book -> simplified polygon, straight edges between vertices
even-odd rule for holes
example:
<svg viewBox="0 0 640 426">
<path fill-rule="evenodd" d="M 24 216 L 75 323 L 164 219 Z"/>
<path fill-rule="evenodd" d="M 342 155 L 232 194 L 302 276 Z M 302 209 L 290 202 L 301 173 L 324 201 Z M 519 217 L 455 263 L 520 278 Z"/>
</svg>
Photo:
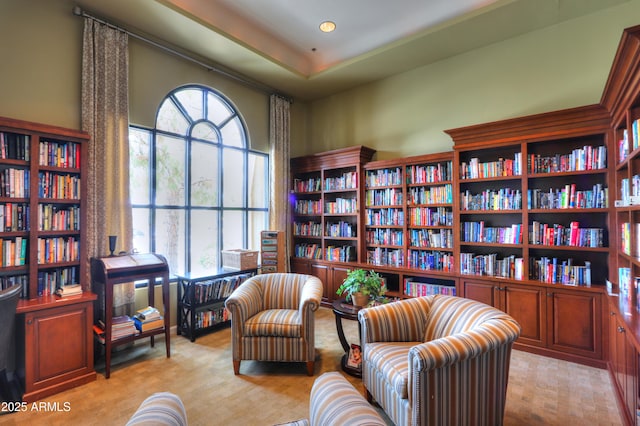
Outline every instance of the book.
<svg viewBox="0 0 640 426">
<path fill-rule="evenodd" d="M 161 318 L 160 312 L 155 307 L 149 306 L 148 307 L 138 310 L 134 317 L 136 317 L 142 321 L 154 320 L 158 318 Z"/>
<path fill-rule="evenodd" d="M 160 317 L 155 319 L 146 321 L 142 321 L 138 318 L 134 316 L 134 322 L 136 329 L 142 332 L 162 328 L 164 327 L 164 318 Z"/>
</svg>

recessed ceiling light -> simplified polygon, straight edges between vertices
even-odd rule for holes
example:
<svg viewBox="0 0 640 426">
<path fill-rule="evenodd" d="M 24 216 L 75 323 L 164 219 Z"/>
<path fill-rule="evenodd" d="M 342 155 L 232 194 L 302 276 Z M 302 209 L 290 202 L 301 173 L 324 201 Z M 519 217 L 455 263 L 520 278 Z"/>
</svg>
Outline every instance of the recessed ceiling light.
<svg viewBox="0 0 640 426">
<path fill-rule="evenodd" d="M 323 32 L 328 33 L 333 31 L 336 29 L 336 25 L 334 22 L 330 21 L 323 21 L 319 26 L 320 30 Z"/>
</svg>

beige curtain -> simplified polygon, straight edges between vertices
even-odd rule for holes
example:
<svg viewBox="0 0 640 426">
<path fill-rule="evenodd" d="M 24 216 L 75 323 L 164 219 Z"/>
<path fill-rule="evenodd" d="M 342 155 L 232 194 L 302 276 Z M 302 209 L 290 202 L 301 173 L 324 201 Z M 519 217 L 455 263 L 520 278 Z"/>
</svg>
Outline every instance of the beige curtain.
<svg viewBox="0 0 640 426">
<path fill-rule="evenodd" d="M 278 95 L 271 95 L 270 100 L 270 193 L 269 223 L 271 230 L 280 230 L 285 231 L 285 263 L 286 271 L 289 271 L 290 247 L 291 236 L 290 203 L 288 198 L 290 191 L 289 173 L 290 167 L 290 102 Z"/>
<path fill-rule="evenodd" d="M 87 223 L 84 227 L 87 237 L 87 257 L 101 257 L 109 254 L 108 235 L 117 235 L 116 252 L 132 250 L 132 215 L 129 194 L 128 99 L 128 34 L 85 17 L 83 40 L 82 71 L 82 129 L 91 135 L 88 154 L 87 211 Z M 131 314 L 134 308 L 135 291 L 132 283 L 114 286 L 114 315 Z"/>
</svg>

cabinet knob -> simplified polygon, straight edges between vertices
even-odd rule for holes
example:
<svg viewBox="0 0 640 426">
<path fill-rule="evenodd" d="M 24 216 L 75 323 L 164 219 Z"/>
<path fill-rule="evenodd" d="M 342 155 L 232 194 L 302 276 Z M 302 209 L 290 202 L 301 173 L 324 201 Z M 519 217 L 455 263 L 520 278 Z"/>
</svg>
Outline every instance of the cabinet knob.
<svg viewBox="0 0 640 426">
<path fill-rule="evenodd" d="M 34 320 L 30 319 L 28 320 L 27 321 L 27 325 L 30 325 L 34 322 L 32 321 Z"/>
<path fill-rule="evenodd" d="M 552 297 L 553 295 L 553 293 L 552 292 L 548 292 L 546 293 L 547 297 Z"/>
<path fill-rule="evenodd" d="M 614 311 L 611 311 L 610 314 L 610 316 L 615 316 L 616 315 Z"/>
<path fill-rule="evenodd" d="M 625 331 L 625 330 L 622 326 L 618 326 L 617 329 L 618 332 L 620 333 L 624 333 Z"/>
</svg>

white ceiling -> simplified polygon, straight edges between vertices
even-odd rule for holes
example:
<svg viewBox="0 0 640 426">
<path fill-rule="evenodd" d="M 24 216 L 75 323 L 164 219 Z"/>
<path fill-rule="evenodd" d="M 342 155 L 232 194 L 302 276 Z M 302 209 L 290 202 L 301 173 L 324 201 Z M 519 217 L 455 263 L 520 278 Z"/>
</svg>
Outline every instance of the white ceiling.
<svg viewBox="0 0 640 426">
<path fill-rule="evenodd" d="M 325 96 L 547 26 L 628 1 L 622 0 L 303 0 L 77 0 L 77 4 L 87 13 L 183 51 L 214 67 L 238 74 L 267 88 L 301 100 L 317 99 Z M 333 33 L 323 34 L 317 27 L 324 20 L 333 20 L 338 27 Z"/>
</svg>

